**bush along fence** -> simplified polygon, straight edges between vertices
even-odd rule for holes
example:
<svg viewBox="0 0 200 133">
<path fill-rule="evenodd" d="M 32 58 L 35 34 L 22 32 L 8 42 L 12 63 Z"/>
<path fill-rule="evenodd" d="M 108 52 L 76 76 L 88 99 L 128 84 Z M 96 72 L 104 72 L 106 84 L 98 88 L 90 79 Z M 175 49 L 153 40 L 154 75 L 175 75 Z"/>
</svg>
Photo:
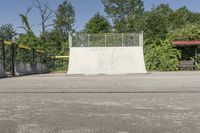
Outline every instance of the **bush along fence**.
<svg viewBox="0 0 200 133">
<path fill-rule="evenodd" d="M 31 48 L 25 45 L 20 44 L 20 45 L 17 44 L 9 41 L 1 40 L 0 41 L 0 77 L 13 76 L 27 75 L 34 74 L 48 73 L 47 61 L 47 57 L 44 51 L 37 49 Z"/>
<path fill-rule="evenodd" d="M 64 56 L 50 55 L 52 56 L 49 56 L 47 61 L 48 67 L 50 72 L 66 72 L 68 68 L 69 58 L 69 56 L 68 55 Z"/>
</svg>

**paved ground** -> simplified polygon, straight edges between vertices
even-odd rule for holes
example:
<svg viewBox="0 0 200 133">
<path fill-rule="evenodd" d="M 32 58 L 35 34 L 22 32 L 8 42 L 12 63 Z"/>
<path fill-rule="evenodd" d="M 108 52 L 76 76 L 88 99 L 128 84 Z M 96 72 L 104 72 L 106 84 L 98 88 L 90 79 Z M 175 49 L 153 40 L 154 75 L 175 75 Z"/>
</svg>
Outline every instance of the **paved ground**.
<svg viewBox="0 0 200 133">
<path fill-rule="evenodd" d="M 160 73 L 113 76 L 67 76 L 64 74 L 51 74 L 28 76 L 14 78 L 0 79 L 0 133 L 200 133 L 200 72 L 169 72 L 167 73 Z"/>
</svg>

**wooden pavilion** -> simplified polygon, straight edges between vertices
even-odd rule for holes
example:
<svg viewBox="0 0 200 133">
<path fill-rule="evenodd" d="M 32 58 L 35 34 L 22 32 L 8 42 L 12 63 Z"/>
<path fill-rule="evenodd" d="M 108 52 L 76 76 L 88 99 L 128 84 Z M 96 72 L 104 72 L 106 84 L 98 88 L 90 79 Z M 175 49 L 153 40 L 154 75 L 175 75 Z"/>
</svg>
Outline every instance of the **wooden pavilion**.
<svg viewBox="0 0 200 133">
<path fill-rule="evenodd" d="M 171 44 L 179 50 L 181 51 L 181 55 L 180 66 L 181 69 L 189 68 L 193 70 L 196 70 L 197 66 L 197 60 L 196 60 L 197 58 L 200 44 L 200 40 L 196 41 L 173 41 Z"/>
</svg>

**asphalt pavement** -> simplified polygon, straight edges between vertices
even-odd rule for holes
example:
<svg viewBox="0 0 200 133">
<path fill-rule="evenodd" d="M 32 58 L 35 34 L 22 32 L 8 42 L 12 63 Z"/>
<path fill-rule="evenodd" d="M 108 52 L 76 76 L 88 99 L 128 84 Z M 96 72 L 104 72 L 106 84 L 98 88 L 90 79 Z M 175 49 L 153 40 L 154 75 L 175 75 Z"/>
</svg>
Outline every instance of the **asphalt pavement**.
<svg viewBox="0 0 200 133">
<path fill-rule="evenodd" d="M 143 74 L 121 75 L 95 75 L 85 76 L 81 75 L 51 74 L 37 75 L 0 79 L 0 133 L 200 133 L 200 72 L 153 72 L 155 73 Z"/>
</svg>

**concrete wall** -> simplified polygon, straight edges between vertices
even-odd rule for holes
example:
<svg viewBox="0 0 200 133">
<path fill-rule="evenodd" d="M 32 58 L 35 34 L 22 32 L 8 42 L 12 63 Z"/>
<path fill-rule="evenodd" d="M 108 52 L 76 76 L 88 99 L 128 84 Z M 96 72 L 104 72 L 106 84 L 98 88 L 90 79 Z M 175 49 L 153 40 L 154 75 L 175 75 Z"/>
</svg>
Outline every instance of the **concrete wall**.
<svg viewBox="0 0 200 133">
<path fill-rule="evenodd" d="M 69 63 L 68 74 L 83 74 L 87 75 L 100 74 L 122 74 L 143 73 L 147 73 L 144 61 L 143 46 L 139 46 L 135 47 L 94 47 L 70 48 L 70 58 Z"/>
<path fill-rule="evenodd" d="M 0 61 L 0 78 L 3 77 L 7 76 L 6 75 L 3 67 L 3 65 Z"/>
<path fill-rule="evenodd" d="M 48 71 L 47 65 L 46 64 L 36 63 L 38 64 L 26 63 L 16 63 L 15 66 L 15 71 L 16 75 L 25 75 L 36 74 L 47 73 Z"/>
</svg>

